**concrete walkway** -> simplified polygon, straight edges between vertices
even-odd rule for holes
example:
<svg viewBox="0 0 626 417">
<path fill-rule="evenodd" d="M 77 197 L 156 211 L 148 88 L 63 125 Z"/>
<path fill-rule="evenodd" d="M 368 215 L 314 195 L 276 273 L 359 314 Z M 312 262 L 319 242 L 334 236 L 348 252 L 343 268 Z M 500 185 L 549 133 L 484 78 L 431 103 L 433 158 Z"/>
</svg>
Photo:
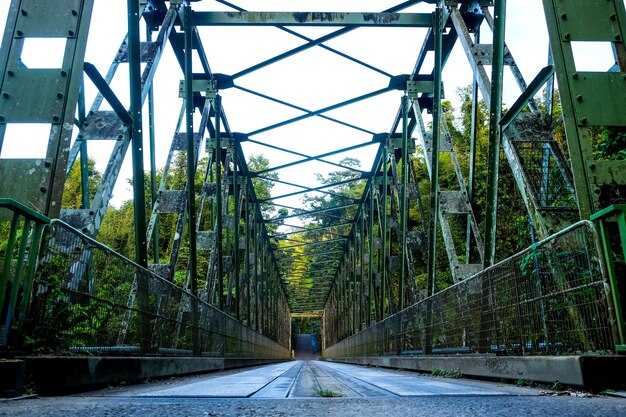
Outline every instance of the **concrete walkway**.
<svg viewBox="0 0 626 417">
<path fill-rule="evenodd" d="M 550 396 L 536 389 L 518 387 L 514 385 L 459 379 L 445 379 L 404 371 L 361 367 L 353 365 L 315 361 L 293 361 L 283 363 L 217 373 L 172 379 L 127 387 L 120 387 L 63 397 L 53 397 L 0 403 L 0 416 L 134 416 L 293 416 L 429 416 L 505 416 L 510 415 L 539 416 L 626 416 L 626 399 L 603 397 Z M 333 398 L 322 398 L 321 393 L 339 397 Z"/>
</svg>

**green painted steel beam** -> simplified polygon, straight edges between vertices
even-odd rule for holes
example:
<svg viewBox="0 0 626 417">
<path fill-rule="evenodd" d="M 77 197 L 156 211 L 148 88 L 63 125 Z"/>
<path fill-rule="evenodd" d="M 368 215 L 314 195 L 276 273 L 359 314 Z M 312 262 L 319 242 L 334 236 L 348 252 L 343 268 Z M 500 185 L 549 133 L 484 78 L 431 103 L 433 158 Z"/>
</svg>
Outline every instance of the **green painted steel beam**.
<svg viewBox="0 0 626 417">
<path fill-rule="evenodd" d="M 304 211 L 297 213 L 285 216 L 267 219 L 263 221 L 266 223 L 273 223 L 284 219 L 291 218 L 309 216 L 335 211 L 336 210 L 340 210 L 358 205 L 357 203 L 348 204 L 334 207 L 333 207 L 316 210 L 308 211 Z"/>
<path fill-rule="evenodd" d="M 499 165 L 502 129 L 499 124 L 502 112 L 503 73 L 504 59 L 504 49 L 506 6 L 506 0 L 495 0 L 494 17 L 493 51 L 492 64 L 489 133 L 488 173 L 487 180 L 487 198 L 485 212 L 484 255 L 484 268 L 495 264 L 496 236 L 496 227 L 498 200 Z"/>
<path fill-rule="evenodd" d="M 331 239 L 323 241 L 315 242 L 310 242 L 302 244 L 287 246 L 277 248 L 277 250 L 283 250 L 295 247 L 313 246 L 333 243 L 342 242 L 346 241 L 346 238 L 338 238 L 334 239 Z"/>
<path fill-rule="evenodd" d="M 372 27 L 431 27 L 432 21 L 430 14 L 422 13 L 348 13 L 340 12 L 336 13 L 322 12 L 194 12 L 194 21 L 197 26 L 328 26 L 357 27 L 363 26 Z"/>
</svg>

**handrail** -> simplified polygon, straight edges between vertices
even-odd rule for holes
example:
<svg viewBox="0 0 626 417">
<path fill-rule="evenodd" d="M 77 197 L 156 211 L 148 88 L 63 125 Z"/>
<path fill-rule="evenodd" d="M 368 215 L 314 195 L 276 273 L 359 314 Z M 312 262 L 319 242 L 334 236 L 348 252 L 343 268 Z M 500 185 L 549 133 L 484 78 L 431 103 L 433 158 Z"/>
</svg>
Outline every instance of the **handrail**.
<svg viewBox="0 0 626 417">
<path fill-rule="evenodd" d="M 11 198 L 0 198 L 0 208 L 6 208 L 18 213 L 23 216 L 31 219 L 43 224 L 50 224 L 51 219 L 37 211 Z"/>
</svg>

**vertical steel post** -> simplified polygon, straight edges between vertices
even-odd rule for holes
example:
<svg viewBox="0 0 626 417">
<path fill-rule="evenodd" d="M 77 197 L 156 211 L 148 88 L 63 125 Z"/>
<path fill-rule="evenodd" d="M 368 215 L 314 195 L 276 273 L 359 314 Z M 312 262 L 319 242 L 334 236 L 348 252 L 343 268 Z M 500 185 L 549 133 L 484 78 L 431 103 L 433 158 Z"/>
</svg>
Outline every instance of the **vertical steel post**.
<svg viewBox="0 0 626 417">
<path fill-rule="evenodd" d="M 193 51 L 193 17 L 190 5 L 184 5 L 184 19 L 185 53 L 184 57 L 186 98 L 185 96 L 186 112 L 186 132 L 187 154 L 187 193 L 188 227 L 190 250 L 189 257 L 190 291 L 193 296 L 192 299 L 192 346 L 193 354 L 198 355 L 200 351 L 198 329 L 197 281 L 196 235 L 195 179 L 195 157 L 194 128 L 193 77 L 192 57 Z"/>
<path fill-rule="evenodd" d="M 87 140 L 81 140 L 80 147 L 80 160 L 81 182 L 81 209 L 88 209 L 90 206 L 90 199 L 89 176 Z M 86 117 L 85 101 L 84 82 L 84 76 L 82 77 L 79 91 L 78 102 L 78 118 L 79 124 L 81 127 Z"/>
<path fill-rule="evenodd" d="M 386 294 L 387 270 L 387 209 L 388 173 L 388 146 L 386 143 L 382 156 L 382 196 L 380 208 L 381 222 L 381 233 L 382 243 L 381 252 L 382 256 L 381 269 L 381 319 L 385 319 L 385 307 L 387 295 Z"/>
<path fill-rule="evenodd" d="M 252 322 L 251 319 L 252 318 L 251 311 L 251 300 L 252 290 L 251 281 L 252 275 L 250 269 L 250 244 L 252 240 L 251 237 L 250 210 L 251 204 L 249 200 L 249 193 L 246 196 L 245 210 L 246 220 L 246 233 L 245 238 L 246 240 L 245 257 L 244 263 L 245 265 L 247 289 L 246 304 L 246 311 L 247 323 L 250 327 Z"/>
<path fill-rule="evenodd" d="M 504 50 L 506 4 L 506 0 L 496 0 L 494 10 L 493 53 L 492 63 L 491 94 L 489 130 L 489 142 L 487 192 L 484 249 L 484 266 L 489 267 L 495 263 L 496 236 L 497 205 L 501 133 L 499 122 L 502 115 L 503 66 Z"/>
<path fill-rule="evenodd" d="M 369 258 L 368 279 L 369 283 L 368 296 L 368 301 L 367 324 L 368 328 L 371 324 L 371 316 L 373 305 L 373 290 L 374 284 L 373 279 L 374 255 L 374 233 L 373 229 L 374 223 L 374 177 L 370 181 L 369 217 Z"/>
<path fill-rule="evenodd" d="M 218 299 L 218 307 L 222 312 L 224 309 L 224 304 L 223 261 L 223 253 L 222 236 L 223 232 L 222 193 L 221 150 L 221 98 L 219 94 L 214 98 L 215 124 L 215 168 L 216 194 L 216 209 L 217 213 L 216 224 L 216 238 L 217 260 Z"/>
<path fill-rule="evenodd" d="M 433 295 L 436 290 L 436 260 L 437 226 L 439 214 L 439 151 L 441 136 L 441 114 L 442 44 L 442 34 L 443 30 L 442 13 L 441 8 L 437 8 L 434 14 L 434 20 L 433 24 L 434 34 L 434 79 L 433 126 L 431 164 L 430 210 L 429 233 L 428 283 L 429 295 Z"/>
<path fill-rule="evenodd" d="M 153 85 L 151 82 L 148 94 L 148 112 L 149 134 L 150 153 L 151 191 L 152 206 L 154 207 L 157 197 L 156 160 L 154 114 L 154 92 Z M 159 263 L 160 256 L 159 251 L 159 239 L 158 216 L 156 216 L 154 223 L 154 228 L 152 233 L 153 241 L 153 263 Z M 150 43 L 152 40 L 152 32 L 148 24 L 146 25 L 146 40 Z"/>
<path fill-rule="evenodd" d="M 131 132 L 132 150 L 134 212 L 135 232 L 135 252 L 136 262 L 143 267 L 147 267 L 146 216 L 144 180 L 143 150 L 141 76 L 140 41 L 140 24 L 139 3 L 135 0 L 128 0 L 128 46 L 129 66 L 130 100 L 131 115 L 133 119 L 133 123 Z M 140 314 L 140 342 L 142 352 L 146 353 L 150 350 L 151 334 L 148 311 L 149 305 L 149 298 L 148 277 L 142 273 L 137 273 L 137 297 Z"/>
<path fill-rule="evenodd" d="M 406 269 L 407 271 L 407 234 L 408 214 L 407 194 L 409 170 L 408 153 L 409 142 L 408 133 L 408 110 L 410 105 L 407 94 L 401 98 L 402 118 L 402 180 L 400 216 L 401 222 L 400 228 L 401 232 L 401 244 L 402 248 L 401 257 L 401 269 L 399 295 L 399 310 L 404 309 L 405 303 Z"/>
<path fill-rule="evenodd" d="M 364 321 L 366 310 L 365 301 L 365 275 L 364 258 L 365 254 L 364 250 L 365 242 L 365 217 L 364 204 L 361 207 L 360 235 L 360 251 L 359 255 L 360 267 L 360 274 L 361 278 L 360 285 L 360 298 L 359 303 L 360 307 L 359 328 L 360 330 Z"/>
<path fill-rule="evenodd" d="M 478 132 L 478 94 L 479 90 L 478 81 L 478 76 L 477 71 L 473 71 L 472 94 L 471 122 L 470 143 L 469 174 L 468 172 L 468 196 L 469 204 L 472 204 L 474 189 L 474 182 L 476 155 L 476 144 Z M 472 230 L 471 226 L 472 222 L 471 214 L 468 214 L 467 219 L 466 244 L 466 262 L 467 264 L 471 263 L 472 234 Z M 474 42 L 477 46 L 480 41 L 480 30 L 476 30 L 474 37 Z"/>
<path fill-rule="evenodd" d="M 235 290 L 235 305 L 236 311 L 235 316 L 237 320 L 241 320 L 240 311 L 240 288 L 239 265 L 239 236 L 240 218 L 239 195 L 238 161 L 237 153 L 233 153 L 233 183 L 234 205 L 234 255 L 233 260 L 234 268 Z M 234 148 L 237 149 L 238 143 L 234 139 Z"/>
</svg>

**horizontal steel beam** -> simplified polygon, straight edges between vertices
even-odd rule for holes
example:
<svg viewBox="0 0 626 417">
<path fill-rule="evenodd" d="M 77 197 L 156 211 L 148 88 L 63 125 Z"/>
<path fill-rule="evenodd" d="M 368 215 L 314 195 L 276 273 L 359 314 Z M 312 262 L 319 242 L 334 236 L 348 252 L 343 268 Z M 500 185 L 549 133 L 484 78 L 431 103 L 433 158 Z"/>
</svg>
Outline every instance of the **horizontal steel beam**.
<svg viewBox="0 0 626 417">
<path fill-rule="evenodd" d="M 197 26 L 327 26 L 358 27 L 362 26 L 375 27 L 431 27 L 433 22 L 431 13 L 360 13 L 330 12 L 201 12 L 195 11 L 193 15 L 193 23 Z"/>
</svg>

